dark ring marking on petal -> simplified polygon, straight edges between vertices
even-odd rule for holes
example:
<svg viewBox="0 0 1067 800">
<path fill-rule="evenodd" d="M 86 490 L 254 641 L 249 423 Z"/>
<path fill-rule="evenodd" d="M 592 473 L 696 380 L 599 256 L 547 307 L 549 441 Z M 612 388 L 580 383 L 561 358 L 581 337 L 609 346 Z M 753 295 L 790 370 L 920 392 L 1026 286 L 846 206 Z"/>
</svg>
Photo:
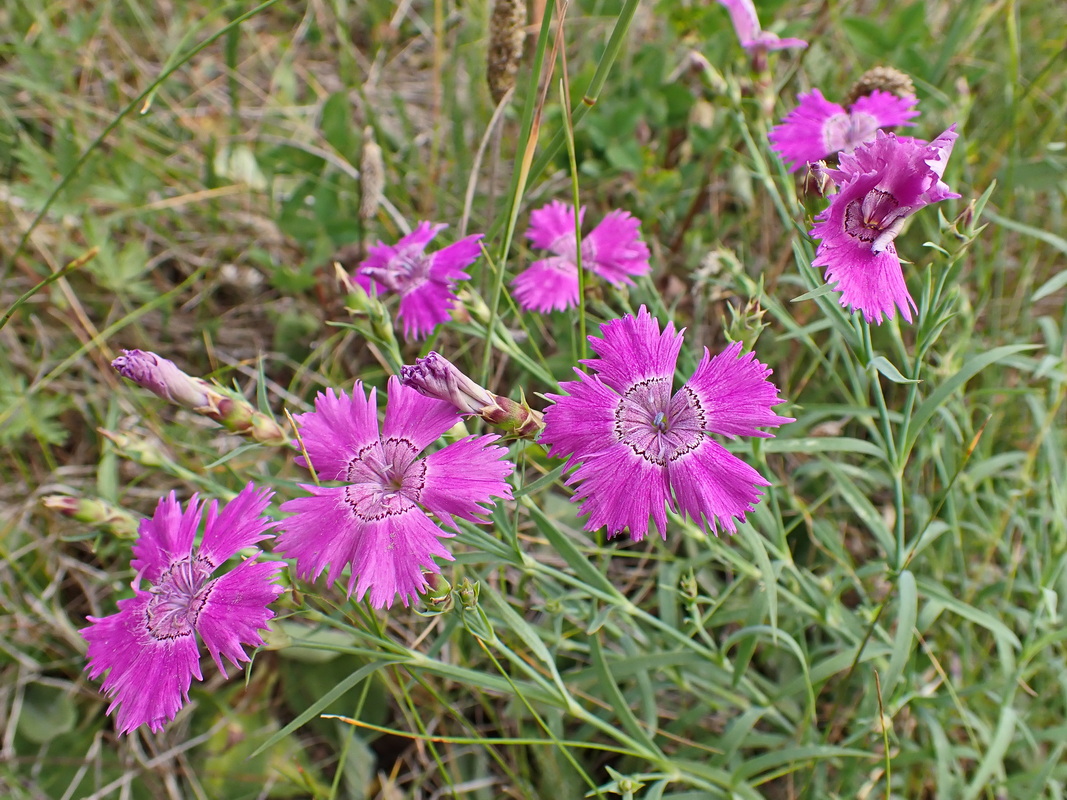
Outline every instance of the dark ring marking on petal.
<svg viewBox="0 0 1067 800">
<path fill-rule="evenodd" d="M 689 407 L 693 410 L 698 421 L 700 429 L 705 431 L 708 421 L 708 415 L 696 390 L 686 384 L 681 387 L 676 394 L 684 394 L 688 401 Z"/>
<path fill-rule="evenodd" d="M 847 235 L 867 243 L 873 242 L 897 216 L 892 212 L 899 206 L 899 202 L 891 193 L 878 189 L 872 189 L 861 198 L 853 200 L 847 204 L 844 213 L 844 230 Z"/>
<path fill-rule="evenodd" d="M 417 508 L 411 500 L 399 492 L 380 492 L 375 496 L 364 495 L 358 498 L 349 496 L 354 487 L 345 487 L 342 496 L 343 502 L 348 506 L 355 517 L 364 522 L 375 522 L 394 517 L 399 517 L 409 512 L 413 508 Z"/>
<path fill-rule="evenodd" d="M 696 392 L 691 387 L 683 386 L 681 390 L 686 401 L 686 409 L 680 414 L 672 414 L 662 409 L 655 409 L 651 403 L 652 393 L 646 392 L 643 396 L 633 397 L 637 393 L 654 386 L 671 383 L 669 378 L 660 376 L 643 380 L 631 386 L 619 400 L 615 408 L 613 428 L 616 440 L 626 445 L 635 455 L 648 463 L 661 467 L 665 466 L 699 447 L 705 439 L 703 431 L 706 426 L 707 415 Z M 648 419 L 635 420 L 632 413 L 636 409 Z M 679 431 L 678 423 L 685 423 Z"/>
<path fill-rule="evenodd" d="M 210 572 L 204 569 L 204 565 L 211 562 L 199 555 L 192 559 L 184 559 L 171 565 L 160 581 L 151 591 L 153 595 L 145 610 L 145 626 L 150 635 L 159 642 L 184 638 L 194 635 L 200 614 L 206 605 L 217 583 L 217 579 L 204 582 Z"/>
<path fill-rule="evenodd" d="M 366 454 L 380 447 L 381 441 L 376 441 L 366 445 L 360 449 L 347 460 L 347 464 L 345 472 L 345 479 L 353 482 L 356 477 L 362 478 L 367 470 Z M 359 474 L 353 474 L 357 467 L 359 470 Z"/>
</svg>

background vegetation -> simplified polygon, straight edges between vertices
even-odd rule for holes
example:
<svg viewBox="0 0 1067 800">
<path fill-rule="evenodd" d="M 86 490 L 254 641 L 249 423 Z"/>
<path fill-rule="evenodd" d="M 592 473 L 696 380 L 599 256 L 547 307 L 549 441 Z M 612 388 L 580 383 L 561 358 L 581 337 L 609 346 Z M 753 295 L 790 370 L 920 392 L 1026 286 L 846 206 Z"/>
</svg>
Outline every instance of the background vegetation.
<svg viewBox="0 0 1067 800">
<path fill-rule="evenodd" d="M 26 3 L 0 2 L 0 305 L 0 403 L 0 795 L 12 798 L 557 797 L 1062 797 L 1067 779 L 1064 627 L 1059 597 L 1067 591 L 1067 449 L 1065 439 L 1065 22 L 1055 4 L 994 2 L 760 2 L 764 27 L 812 42 L 805 52 L 771 56 L 767 72 L 755 72 L 716 2 L 571 2 L 563 27 L 532 31 L 515 94 L 496 122 L 485 81 L 486 2 L 317 1 L 248 7 L 179 2 Z M 210 677 L 165 732 L 117 739 L 97 687 L 83 677 L 85 615 L 111 613 L 130 585 L 129 538 L 62 517 L 40 503 L 49 494 L 98 497 L 140 516 L 169 489 L 228 497 L 251 477 L 289 498 L 302 476 L 284 450 L 250 445 L 121 381 L 108 364 L 122 347 L 146 347 L 243 392 L 276 414 L 306 410 L 319 388 L 385 382 L 388 360 L 347 314 L 331 262 L 355 267 L 369 242 L 399 237 L 403 220 L 449 221 L 451 237 L 485 230 L 488 253 L 467 289 L 465 312 L 428 343 L 404 345 L 407 363 L 433 346 L 500 393 L 533 400 L 567 378 L 581 347 L 574 315 L 519 316 L 501 287 L 533 258 L 522 236 L 530 209 L 571 195 L 575 183 L 592 219 L 617 206 L 639 216 L 655 270 L 628 295 L 593 286 L 587 301 L 587 329 L 642 304 L 688 328 L 682 372 L 729 335 L 754 341 L 797 421 L 744 455 L 776 484 L 734 538 L 714 539 L 675 519 L 665 539 L 633 544 L 583 532 L 552 463 L 536 445 L 516 446 L 518 503 L 501 505 L 490 527 L 464 527 L 446 576 L 480 582 L 480 596 L 434 616 L 400 608 L 377 614 L 323 585 L 296 585 L 246 680 Z M 837 100 L 866 68 L 891 64 L 915 79 L 922 113 L 913 135 L 931 139 L 954 121 L 961 131 L 945 179 L 963 198 L 919 213 L 898 245 L 921 313 L 915 325 L 862 326 L 825 293 L 792 302 L 820 285 L 806 231 L 823 203 L 769 153 L 765 132 L 812 86 Z M 373 218 L 360 221 L 359 157 L 371 137 L 385 154 L 384 204 Z M 24 293 L 96 248 L 95 256 L 14 305 Z M 575 113 L 571 167 L 562 80 Z M 522 191 L 514 177 L 525 152 L 535 155 Z"/>
</svg>

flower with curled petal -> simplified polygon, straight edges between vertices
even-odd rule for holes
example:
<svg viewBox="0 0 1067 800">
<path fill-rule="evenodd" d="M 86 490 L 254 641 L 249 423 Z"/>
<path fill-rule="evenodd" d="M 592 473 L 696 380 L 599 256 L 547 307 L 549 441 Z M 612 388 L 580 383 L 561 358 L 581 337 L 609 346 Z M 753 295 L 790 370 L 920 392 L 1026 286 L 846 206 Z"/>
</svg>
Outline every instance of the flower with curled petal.
<svg viewBox="0 0 1067 800">
<path fill-rule="evenodd" d="M 961 196 L 949 190 L 941 178 L 957 136 L 954 124 L 931 143 L 878 131 L 875 140 L 857 147 L 853 154 L 841 154 L 839 168 L 824 170 L 838 187 L 827 208 L 817 216 L 811 235 L 820 240 L 812 267 L 825 267 L 825 278 L 840 294 L 840 305 L 860 310 L 866 321 L 881 323 L 883 317 L 892 318 L 896 308 L 909 323 L 915 306 L 906 286 L 894 242 L 910 215 L 926 205 Z"/>
<path fill-rule="evenodd" d="M 282 564 L 248 558 L 220 575 L 220 569 L 236 552 L 271 536 L 265 532 L 276 524 L 261 515 L 270 503 L 270 490 L 257 490 L 250 482 L 219 514 L 215 500 L 204 510 L 194 495 L 183 510 L 173 493 L 160 500 L 153 518 L 142 521 L 132 564 L 138 575 L 134 597 L 118 601 L 119 612 L 103 618 L 87 617 L 91 624 L 80 632 L 88 643 L 88 673 L 93 680 L 107 672 L 102 690 L 113 699 L 107 713 L 118 709 L 117 722 L 120 733 L 128 733 L 144 723 L 158 733 L 188 700 L 192 677 L 202 681 L 198 637 L 225 676 L 224 656 L 235 666 L 250 660 L 243 647 L 263 644 L 259 632 L 274 615 L 268 606 L 284 589 L 273 581 Z M 206 519 L 200 545 L 193 545 L 201 519 Z"/>
<path fill-rule="evenodd" d="M 711 358 L 707 349 L 694 375 L 678 391 L 672 391 L 675 368 L 683 337 L 670 322 L 661 334 L 658 321 L 642 306 L 637 316 L 628 315 L 601 326 L 602 338 L 588 337 L 597 358 L 582 361 L 594 374 L 577 371 L 578 380 L 560 384 L 566 395 L 547 395 L 555 403 L 545 412 L 545 428 L 541 441 L 550 446 L 549 456 L 568 458 L 567 466 L 579 465 L 565 481 L 579 487 L 572 499 L 589 517 L 585 529 L 596 530 L 606 525 L 609 537 L 628 529 L 633 541 L 644 539 L 653 520 L 661 536 L 666 537 L 666 506 L 716 534 L 719 526 L 731 533 L 758 501 L 768 481 L 711 437 L 712 433 L 732 438 L 740 435 L 768 437 L 759 427 L 776 427 L 793 419 L 774 414 L 770 408 L 781 402 L 777 388 L 766 379 L 771 371 L 750 353 L 743 356 L 738 342 Z"/>
<path fill-rule="evenodd" d="M 329 584 L 338 580 L 346 566 L 351 568 L 346 591 L 360 600 L 369 592 L 372 607 L 390 607 L 397 595 L 405 606 L 428 586 L 424 573 L 440 573 L 434 558 L 453 559 L 440 540 L 450 537 L 428 514 L 455 528 L 454 516 L 476 523 L 493 503 L 491 497 L 511 498 L 511 490 L 505 479 L 513 472 L 513 463 L 501 459 L 507 449 L 493 444 L 499 436 L 466 437 L 424 456 L 420 455 L 461 418 L 451 403 L 426 397 L 392 377 L 388 385 L 388 401 L 383 427 L 379 429 L 375 388 L 366 396 L 361 382 L 356 383 L 352 396 L 330 390 L 317 396 L 314 411 L 296 417 L 301 442 L 319 479 L 340 485 L 303 485 L 310 495 L 285 502 L 280 509 L 294 514 L 283 521 L 277 550 L 295 558 L 298 576 L 315 580 L 326 569 Z M 303 455 L 296 462 L 308 466 Z"/>
</svg>

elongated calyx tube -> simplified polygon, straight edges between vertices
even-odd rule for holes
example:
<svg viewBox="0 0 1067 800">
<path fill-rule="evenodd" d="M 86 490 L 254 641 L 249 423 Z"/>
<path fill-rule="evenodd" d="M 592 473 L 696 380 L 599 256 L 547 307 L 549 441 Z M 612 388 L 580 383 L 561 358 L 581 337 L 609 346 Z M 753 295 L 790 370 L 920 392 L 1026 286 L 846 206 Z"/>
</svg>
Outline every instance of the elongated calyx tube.
<svg viewBox="0 0 1067 800">
<path fill-rule="evenodd" d="M 542 412 L 533 409 L 524 401 L 518 402 L 488 391 L 463 373 L 444 357 L 432 350 L 426 357 L 416 359 L 415 365 L 406 365 L 401 368 L 401 382 L 426 396 L 450 402 L 461 414 L 476 415 L 509 434 L 521 438 L 534 439 L 542 429 L 544 424 Z"/>
<path fill-rule="evenodd" d="M 150 351 L 124 350 L 122 355 L 112 361 L 112 366 L 124 377 L 151 391 L 160 397 L 211 419 L 232 432 L 247 436 L 261 443 L 275 445 L 287 444 L 289 439 L 284 429 L 268 415 L 257 410 L 241 395 L 185 373 L 171 361 Z"/>
</svg>

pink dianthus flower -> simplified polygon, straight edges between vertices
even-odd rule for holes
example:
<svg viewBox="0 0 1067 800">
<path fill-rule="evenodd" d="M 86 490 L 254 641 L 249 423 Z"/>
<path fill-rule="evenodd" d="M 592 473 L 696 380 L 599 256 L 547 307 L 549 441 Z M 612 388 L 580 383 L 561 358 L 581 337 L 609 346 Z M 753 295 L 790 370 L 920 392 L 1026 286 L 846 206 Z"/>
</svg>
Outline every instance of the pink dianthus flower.
<svg viewBox="0 0 1067 800">
<path fill-rule="evenodd" d="M 395 245 L 386 245 L 380 242 L 368 249 L 369 255 L 359 266 L 354 279 L 369 293 L 373 282 L 378 291 L 387 290 L 401 295 L 397 317 L 402 322 L 404 338 L 423 338 L 429 335 L 437 325 L 448 320 L 452 309 L 456 303 L 455 286 L 460 279 L 470 279 L 465 269 L 477 259 L 481 252 L 479 242 L 483 234 L 468 236 L 431 254 L 425 252 L 429 242 L 448 225 L 420 222 L 412 233 L 405 236 Z"/>
<path fill-rule="evenodd" d="M 773 148 L 787 165 L 790 171 L 797 171 L 809 163 L 818 161 L 838 152 L 852 152 L 857 146 L 873 139 L 879 129 L 895 126 L 915 124 L 910 121 L 920 113 L 916 108 L 917 98 L 911 95 L 903 97 L 878 89 L 857 99 L 848 109 L 825 98 L 817 88 L 809 93 L 799 95 L 799 105 L 768 133 Z"/>
<path fill-rule="evenodd" d="M 216 500 L 205 511 L 194 494 L 183 511 L 173 492 L 159 501 L 154 517 L 140 522 L 140 538 L 134 546 L 132 567 L 137 571 L 134 597 L 118 601 L 119 612 L 103 618 L 87 617 L 91 624 L 80 632 L 88 643 L 88 673 L 93 680 L 107 671 L 102 690 L 113 699 L 106 713 L 119 709 L 116 722 L 120 733 L 128 733 L 144 723 L 156 733 L 188 702 L 191 679 L 203 680 L 197 636 L 225 676 L 224 656 L 235 666 L 250 660 L 243 646 L 260 646 L 263 642 L 259 632 L 275 614 L 267 607 L 284 589 L 273 581 L 282 564 L 248 559 L 214 578 L 221 566 L 238 551 L 271 536 L 265 532 L 276 524 L 263 516 L 273 492 L 257 489 L 250 483 L 218 513 Z M 193 544 L 201 519 L 207 518 L 199 547 Z"/>
<path fill-rule="evenodd" d="M 536 261 L 512 281 L 515 299 L 523 309 L 540 311 L 563 310 L 577 305 L 579 285 L 578 274 L 578 250 L 573 206 L 557 201 L 531 212 L 531 224 L 526 234 L 534 247 L 549 250 L 554 256 Z M 639 238 L 640 220 L 625 211 L 613 210 L 581 241 L 581 266 L 612 284 L 633 284 L 629 276 L 647 274 L 651 269 L 648 246 Z M 584 221 L 584 207 L 579 210 L 579 221 Z"/>
<path fill-rule="evenodd" d="M 568 458 L 567 467 L 579 465 L 565 481 L 578 487 L 573 499 L 589 517 L 585 527 L 591 531 L 607 525 L 609 537 L 628 529 L 633 540 L 644 539 L 653 520 L 662 538 L 666 536 L 666 506 L 716 534 L 719 526 L 731 533 L 758 501 L 768 480 L 708 435 L 770 437 L 757 427 L 776 427 L 795 420 L 774 414 L 770 408 L 782 402 L 774 385 L 766 379 L 771 371 L 750 353 L 741 356 L 741 343 L 734 343 L 712 358 L 707 349 L 694 375 L 677 391 L 672 391 L 675 368 L 683 337 L 669 322 L 661 334 L 659 324 L 642 306 L 637 316 L 628 315 L 602 325 L 602 338 L 588 337 L 597 358 L 582 361 L 594 374 L 576 372 L 579 380 L 561 383 L 565 395 L 547 395 L 555 402 L 545 413 L 545 427 L 541 440 L 550 447 L 549 456 Z"/>
<path fill-rule="evenodd" d="M 817 216 L 811 235 L 820 240 L 812 267 L 825 267 L 825 278 L 840 294 L 840 305 L 859 309 L 867 321 L 881 323 L 883 315 L 891 320 L 897 307 L 909 323 L 916 305 L 908 292 L 894 242 L 909 215 L 927 205 L 960 195 L 949 190 L 941 178 L 957 136 L 954 124 L 931 143 L 880 131 L 874 140 L 857 147 L 853 153 L 841 155 L 839 168 L 824 170 L 838 188 L 826 209 Z"/>
<path fill-rule="evenodd" d="M 505 480 L 514 469 L 512 462 L 502 460 L 507 448 L 494 445 L 497 435 L 464 438 L 420 458 L 425 449 L 462 418 L 450 403 L 426 397 L 392 377 L 388 385 L 388 401 L 383 428 L 379 430 L 375 388 L 366 396 L 361 382 L 356 383 L 352 396 L 330 390 L 317 396 L 314 411 L 296 416 L 301 441 L 320 480 L 341 482 L 341 486 L 302 486 L 312 495 L 287 501 L 280 509 L 294 514 L 285 520 L 276 550 L 296 559 L 297 575 L 314 580 L 326 569 L 328 583 L 336 582 L 346 565 L 351 568 L 346 590 L 360 600 L 369 590 L 372 607 L 390 607 L 396 594 L 405 606 L 428 586 L 424 572 L 440 573 L 434 558 L 453 559 L 439 539 L 452 537 L 427 515 L 455 528 L 454 516 L 474 522 L 493 505 L 492 497 L 511 498 L 511 489 Z M 298 456 L 297 463 L 307 466 L 304 456 Z"/>
<path fill-rule="evenodd" d="M 757 53 L 790 48 L 805 48 L 809 45 L 806 41 L 794 38 L 780 38 L 774 33 L 762 30 L 753 0 L 718 0 L 727 10 L 734 28 L 742 47 L 751 52 Z"/>
</svg>

